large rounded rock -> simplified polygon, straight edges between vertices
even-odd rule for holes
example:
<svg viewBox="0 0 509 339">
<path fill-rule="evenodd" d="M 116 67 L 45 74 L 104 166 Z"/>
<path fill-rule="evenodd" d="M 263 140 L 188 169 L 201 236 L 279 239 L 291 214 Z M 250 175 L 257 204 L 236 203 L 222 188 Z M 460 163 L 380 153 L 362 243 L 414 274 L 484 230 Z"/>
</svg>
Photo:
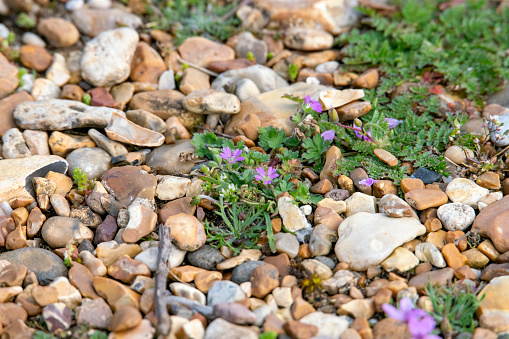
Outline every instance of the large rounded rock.
<svg viewBox="0 0 509 339">
<path fill-rule="evenodd" d="M 116 109 L 105 107 L 92 107 L 77 101 L 56 99 L 50 99 L 48 100 L 41 100 L 34 102 L 26 101 L 17 105 L 13 112 L 13 117 L 16 124 L 22 129 L 58 131 L 85 127 L 90 127 L 105 128 L 108 124 L 114 112 L 115 112 L 125 117 L 125 112 Z"/>
<path fill-rule="evenodd" d="M 70 22 L 64 19 L 56 17 L 52 17 L 50 18 L 42 19 L 39 23 L 37 27 L 38 32 L 45 36 L 48 40 L 50 44 L 58 48 L 61 47 L 68 47 L 74 45 L 79 39 L 79 33 L 77 28 Z"/>
<path fill-rule="evenodd" d="M 73 218 L 56 216 L 50 218 L 44 222 L 41 232 L 43 238 L 51 248 L 60 248 L 65 247 L 70 243 L 79 243 L 85 239 L 92 241 L 94 236 L 93 232 L 81 222 Z"/>
<path fill-rule="evenodd" d="M 388 257 L 396 248 L 420 235 L 424 234 L 426 230 L 424 226 L 415 218 L 410 217 L 402 218 L 391 218 L 381 213 L 373 213 L 359 212 L 349 217 L 342 222 L 338 229 L 338 240 L 335 249 L 336 254 L 340 262 L 344 262 L 348 263 L 351 269 L 358 271 L 365 271 L 370 267 L 378 265 Z"/>
<path fill-rule="evenodd" d="M 104 32 L 100 34 L 86 44 L 84 50 L 81 62 L 82 76 L 89 83 L 97 87 L 109 87 L 124 81 L 130 76 L 130 67 L 136 48 L 139 38 L 138 33 L 132 28 L 123 27 Z"/>
<path fill-rule="evenodd" d="M 67 269 L 64 263 L 58 256 L 47 250 L 40 248 L 25 247 L 17 250 L 6 252 L 0 254 L 0 260 L 6 260 L 13 264 L 26 266 L 29 271 L 34 272 L 39 283 L 43 285 L 47 285 L 58 277 L 63 276 L 67 276 Z"/>
<path fill-rule="evenodd" d="M 95 179 L 99 178 L 111 167 L 110 162 L 110 157 L 107 152 L 100 148 L 92 147 L 94 148 L 83 148 L 77 149 L 73 151 L 68 155 L 66 159 L 69 164 L 69 168 L 68 172 L 71 177 L 75 168 L 79 168 L 84 171 L 87 175 L 87 179 Z"/>
<path fill-rule="evenodd" d="M 497 250 L 502 253 L 509 251 L 509 224 L 507 221 L 509 217 L 509 196 L 505 196 L 504 198 L 484 208 L 475 219 L 471 231 L 480 234 L 481 236 L 490 238 Z"/>
<path fill-rule="evenodd" d="M 154 150 L 146 156 L 146 164 L 153 170 L 157 171 L 161 174 L 188 174 L 195 165 L 195 157 L 194 153 L 195 147 L 192 145 L 190 140 L 178 140 L 175 144 L 167 145 L 163 145 L 154 149 Z"/>
<path fill-rule="evenodd" d="M 142 19 L 138 16 L 128 12 L 119 8 L 104 9 L 104 8 L 97 9 L 91 8 L 84 8 L 79 10 L 73 11 L 71 17 L 73 22 L 82 33 L 91 37 L 94 37 L 103 32 L 114 29 L 118 27 L 129 27 L 134 29 L 142 25 Z"/>
<path fill-rule="evenodd" d="M 132 166 L 124 166 L 122 167 L 115 167 L 107 171 L 101 178 L 103 184 L 109 192 L 111 194 L 119 201 L 126 206 L 129 206 L 135 199 L 153 201 L 154 199 L 157 182 L 156 178 L 152 175 L 145 172 L 138 167 Z"/>
</svg>

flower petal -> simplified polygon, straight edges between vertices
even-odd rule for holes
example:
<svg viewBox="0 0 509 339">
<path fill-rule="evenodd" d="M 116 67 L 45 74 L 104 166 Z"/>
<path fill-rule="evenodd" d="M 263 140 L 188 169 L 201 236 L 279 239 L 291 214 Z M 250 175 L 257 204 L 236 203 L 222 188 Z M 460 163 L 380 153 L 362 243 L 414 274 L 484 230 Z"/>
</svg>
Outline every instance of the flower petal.
<svg viewBox="0 0 509 339">
<path fill-rule="evenodd" d="M 265 173 L 265 169 L 264 171 L 263 167 L 258 167 L 257 169 L 256 167 L 256 171 L 260 176 L 264 176 L 266 175 Z"/>
<path fill-rule="evenodd" d="M 402 298 L 399 303 L 399 309 L 404 313 L 408 313 L 412 311 L 415 308 L 413 303 L 410 298 Z M 369 178 L 364 180 L 368 181 L 372 181 L 374 179 Z M 371 184 L 373 183 L 371 182 L 370 182 Z"/>
<path fill-rule="evenodd" d="M 259 175 L 255 175 L 255 179 L 257 180 L 261 180 L 259 181 L 263 180 L 263 177 Z"/>
<path fill-rule="evenodd" d="M 404 313 L 399 310 L 394 306 L 389 304 L 383 304 L 382 307 L 383 310 L 387 315 L 388 316 L 396 320 L 398 320 L 404 322 L 405 320 L 405 318 Z"/>
<path fill-rule="evenodd" d="M 427 335 L 433 331 L 436 325 L 433 317 L 427 315 L 421 318 L 418 316 L 412 315 L 408 320 L 408 327 L 411 334 L 415 337 L 421 337 Z"/>
</svg>

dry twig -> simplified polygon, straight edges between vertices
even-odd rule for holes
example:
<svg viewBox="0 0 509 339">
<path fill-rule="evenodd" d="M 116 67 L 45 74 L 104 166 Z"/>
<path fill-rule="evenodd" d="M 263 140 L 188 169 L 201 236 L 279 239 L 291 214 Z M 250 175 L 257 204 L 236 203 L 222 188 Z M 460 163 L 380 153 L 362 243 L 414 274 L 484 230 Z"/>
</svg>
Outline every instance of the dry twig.
<svg viewBox="0 0 509 339">
<path fill-rule="evenodd" d="M 169 271 L 169 258 L 171 254 L 172 243 L 171 242 L 171 228 L 164 225 L 160 225 L 159 230 L 159 247 L 155 280 L 155 297 L 154 308 L 158 321 L 157 329 L 158 335 L 162 337 L 166 336 L 170 333 L 171 325 L 171 320 L 168 312 L 165 298 L 167 294 L 167 290 L 166 288 Z"/>
</svg>

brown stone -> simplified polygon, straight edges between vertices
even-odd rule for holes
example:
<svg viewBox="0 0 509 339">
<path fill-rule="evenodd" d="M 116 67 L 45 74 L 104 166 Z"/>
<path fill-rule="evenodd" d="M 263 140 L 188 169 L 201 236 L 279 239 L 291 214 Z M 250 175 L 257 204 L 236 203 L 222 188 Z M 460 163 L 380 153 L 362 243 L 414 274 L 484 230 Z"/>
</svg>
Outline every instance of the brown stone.
<svg viewBox="0 0 509 339">
<path fill-rule="evenodd" d="M 120 257 L 125 254 L 132 258 L 138 254 L 142 252 L 142 250 L 139 245 L 135 244 L 131 244 L 121 243 L 118 247 L 114 248 L 110 248 L 106 246 L 98 246 L 96 250 L 96 255 L 104 264 L 107 267 L 114 263 Z M 90 271 L 94 274 L 93 270 Z"/>
<path fill-rule="evenodd" d="M 210 89 L 210 76 L 206 73 L 191 67 L 189 67 L 184 70 L 183 75 L 181 82 L 179 86 L 179 90 L 186 95 L 187 95 L 196 90 L 201 89 Z"/>
<path fill-rule="evenodd" d="M 397 188 L 392 181 L 388 180 L 377 180 L 377 182 L 372 185 L 372 194 L 377 198 L 381 198 L 386 195 L 389 194 L 397 195 L 398 194 L 398 190 Z"/>
<path fill-rule="evenodd" d="M 316 311 L 311 304 L 310 304 L 305 300 L 301 297 L 297 297 L 292 305 L 290 309 L 292 316 L 295 320 L 299 320 L 308 314 L 312 313 Z"/>
<path fill-rule="evenodd" d="M 455 243 L 455 241 L 461 237 L 462 237 L 466 234 L 462 231 L 448 231 L 445 238 L 446 243 Z M 464 239 L 460 240 L 457 246 L 459 251 L 465 251 L 468 245 L 467 238 L 462 238 Z"/>
<path fill-rule="evenodd" d="M 45 37 L 51 45 L 58 48 L 65 47 L 69 47 L 75 44 L 79 39 L 80 35 L 78 29 L 70 22 L 62 18 L 54 17 L 39 20 L 37 27 L 37 31 Z"/>
<path fill-rule="evenodd" d="M 311 253 L 309 248 L 309 244 L 303 244 L 301 245 L 300 245 L 298 254 L 301 258 L 306 259 L 311 257 Z"/>
<path fill-rule="evenodd" d="M 456 269 L 468 263 L 468 258 L 459 252 L 458 248 L 452 243 L 451 243 L 444 245 L 441 251 L 441 252 L 445 259 L 449 267 Z"/>
<path fill-rule="evenodd" d="M 102 277 L 93 277 L 93 285 L 97 293 L 107 301 L 111 308 L 115 311 L 122 306 L 131 306 L 138 309 L 140 299 L 140 295 L 130 289 L 129 287 L 117 282 L 114 280 Z"/>
<path fill-rule="evenodd" d="M 57 131 L 53 131 L 48 140 L 49 145 L 51 149 L 52 154 L 60 156 L 65 157 L 74 150 L 85 147 L 95 147 L 96 145 L 92 139 L 88 136 L 84 136 L 67 134 Z"/>
<path fill-rule="evenodd" d="M 313 77 L 317 79 L 320 83 L 321 84 L 327 86 L 332 86 L 333 84 L 333 78 L 331 74 L 327 73 L 320 73 L 308 68 L 305 68 L 300 70 L 297 78 L 297 82 L 306 82 L 307 77 Z"/>
<path fill-rule="evenodd" d="M 32 296 L 39 306 L 43 307 L 48 305 L 54 303 L 58 302 L 58 291 L 56 287 L 52 286 L 34 286 L 32 289 Z"/>
<path fill-rule="evenodd" d="M 188 251 L 195 251 L 206 243 L 206 234 L 202 223 L 195 217 L 181 212 L 180 214 L 174 215 L 166 219 L 166 225 L 172 229 L 172 237 L 173 241 L 180 249 Z"/>
<path fill-rule="evenodd" d="M 321 180 L 309 188 L 310 192 L 317 194 L 325 194 L 332 190 L 333 188 L 332 183 L 327 179 L 321 179 Z"/>
<path fill-rule="evenodd" d="M 375 69 L 369 69 L 362 74 L 357 78 L 353 81 L 353 86 L 368 89 L 372 89 L 376 87 L 378 83 L 379 77 L 379 72 Z"/>
<path fill-rule="evenodd" d="M 426 228 L 426 232 L 434 232 L 439 230 L 442 229 L 442 225 L 441 221 L 437 218 L 429 218 L 425 221 L 424 225 Z"/>
<path fill-rule="evenodd" d="M 479 244 L 477 248 L 480 251 L 485 255 L 492 261 L 496 261 L 498 257 L 500 254 L 496 249 L 493 244 L 490 240 L 485 240 Z"/>
<path fill-rule="evenodd" d="M 11 264 L 3 268 L 0 272 L 0 286 L 5 287 L 18 286 L 22 286 L 23 281 L 27 272 L 27 267 L 23 265 L 15 265 Z"/>
<path fill-rule="evenodd" d="M 433 243 L 440 251 L 447 242 L 446 241 L 447 232 L 443 231 L 444 230 L 440 230 L 438 231 L 429 233 L 426 238 L 426 241 Z"/>
<path fill-rule="evenodd" d="M 456 278 L 460 280 L 465 279 L 476 280 L 477 276 L 476 275 L 468 265 L 465 265 L 460 267 L 455 270 L 454 275 Z"/>
<path fill-rule="evenodd" d="M 497 250 L 502 253 L 509 251 L 509 223 L 507 223 L 509 216 L 509 197 L 505 196 L 504 198 L 486 207 L 479 213 L 475 219 L 471 229 L 472 233 L 477 233 L 482 236 L 490 239 Z"/>
<path fill-rule="evenodd" d="M 408 285 L 416 288 L 419 293 L 422 293 L 427 286 L 429 281 L 433 286 L 437 283 L 439 287 L 448 286 L 452 283 L 452 279 L 454 275 L 454 269 L 447 267 L 449 268 L 445 268 L 429 272 L 423 273 L 414 277 L 409 281 Z"/>
<path fill-rule="evenodd" d="M 282 253 L 276 256 L 269 256 L 262 260 L 266 263 L 273 265 L 278 269 L 280 280 L 284 277 L 289 274 L 290 268 L 291 263 L 288 254 L 284 253 Z"/>
<path fill-rule="evenodd" d="M 196 205 L 191 204 L 192 198 L 190 197 L 185 197 L 183 198 L 176 199 L 165 204 L 162 208 L 158 210 L 158 219 L 160 223 L 165 223 L 168 217 L 182 213 L 185 213 L 193 216 L 196 210 Z"/>
<path fill-rule="evenodd" d="M 210 62 L 207 67 L 210 70 L 219 74 L 225 72 L 229 70 L 240 69 L 247 68 L 247 67 L 255 65 L 256 63 L 245 58 L 239 58 L 231 60 L 221 60 Z"/>
<path fill-rule="evenodd" d="M 161 57 L 150 45 L 145 42 L 139 42 L 136 49 L 131 65 L 131 72 L 130 77 L 132 81 L 147 82 L 157 84 L 160 76 L 167 69 L 163 59 Z"/>
<path fill-rule="evenodd" d="M 293 339 L 309 339 L 317 335 L 319 330 L 316 326 L 302 323 L 296 320 L 292 320 L 284 324 L 283 328 L 289 336 Z"/>
<path fill-rule="evenodd" d="M 374 305 L 376 313 L 377 312 L 383 312 L 382 305 L 388 303 L 390 303 L 392 299 L 392 291 L 386 288 L 380 288 L 376 293 L 373 298 Z"/>
<path fill-rule="evenodd" d="M 333 171 L 337 165 L 337 161 L 341 159 L 341 151 L 338 147 L 334 146 L 331 146 L 327 151 L 325 157 L 326 155 L 326 158 L 324 166 L 321 172 L 320 173 L 320 179 L 328 179 L 331 183 L 335 183 L 335 179 L 333 175 Z"/>
<path fill-rule="evenodd" d="M 435 190 L 416 189 L 405 193 L 405 199 L 410 205 L 418 210 L 422 210 L 433 207 L 439 207 L 447 203 L 448 197 L 444 192 Z"/>
<path fill-rule="evenodd" d="M 377 339 L 406 339 L 412 337 L 406 324 L 404 323 L 389 317 L 387 317 L 378 322 L 373 328 L 373 337 Z"/>
<path fill-rule="evenodd" d="M 235 56 L 235 52 L 231 47 L 218 43 L 212 41 L 203 37 L 192 37 L 187 39 L 177 48 L 183 60 L 206 68 L 211 62 L 218 61 L 233 60 Z"/>
<path fill-rule="evenodd" d="M 201 268 L 192 266 L 190 265 L 184 265 L 186 266 L 182 266 L 176 267 L 171 269 L 171 274 L 168 276 L 171 277 L 175 276 L 183 282 L 192 282 L 195 278 L 195 276 L 199 273 L 207 272 L 207 271 Z"/>
<path fill-rule="evenodd" d="M 273 290 L 274 288 L 279 287 L 279 271 L 275 265 L 269 264 L 265 264 L 259 266 L 254 269 L 251 275 L 250 281 L 252 285 L 252 296 L 259 298 L 263 298 Z"/>
<path fill-rule="evenodd" d="M 322 224 L 323 224 L 327 225 L 330 229 L 334 230 L 338 230 L 337 229 L 343 220 L 339 215 L 338 213 L 334 212 L 331 208 L 325 207 L 319 207 L 315 210 L 314 217 L 314 221 L 315 225 Z"/>
<path fill-rule="evenodd" d="M 472 339 L 497 339 L 498 337 L 497 333 L 489 329 L 479 327 L 475 329 Z"/>
<path fill-rule="evenodd" d="M 136 199 L 146 199 L 150 201 L 154 199 L 157 182 L 156 178 L 154 176 L 143 171 L 139 167 L 129 166 L 125 166 L 121 167 L 115 167 L 105 172 L 101 178 L 103 182 L 105 182 L 111 193 L 113 193 L 117 200 L 121 202 L 124 206 L 128 206 Z"/>
<path fill-rule="evenodd" d="M 472 248 L 461 253 L 463 255 L 467 258 L 467 265 L 472 268 L 477 269 L 483 269 L 489 262 L 491 260 L 480 251 L 476 248 Z"/>
<path fill-rule="evenodd" d="M 52 61 L 52 57 L 47 50 L 43 47 L 31 45 L 23 45 L 20 49 L 20 61 L 26 68 L 34 69 L 39 72 L 43 72 L 51 65 Z"/>
<path fill-rule="evenodd" d="M 217 271 L 202 271 L 197 273 L 194 277 L 194 283 L 198 289 L 199 290 L 204 293 L 207 293 L 210 288 L 214 282 L 222 280 L 223 277 L 221 273 Z"/>
<path fill-rule="evenodd" d="M 134 328 L 140 324 L 142 320 L 142 315 L 138 309 L 131 306 L 122 306 L 116 310 L 112 317 L 108 326 L 108 330 L 117 332 L 119 331 L 123 331 Z"/>
<path fill-rule="evenodd" d="M 10 250 L 14 250 L 26 247 L 27 246 L 26 231 L 26 226 L 17 226 L 15 230 L 9 233 L 6 238 L 6 248 Z"/>
<path fill-rule="evenodd" d="M 144 206 L 140 204 L 140 205 L 133 206 L 131 205 L 128 210 L 130 218 L 128 223 L 121 236 L 123 241 L 130 243 L 136 242 L 153 231 L 156 225 L 157 219 L 157 214 L 151 209 Z"/>
<path fill-rule="evenodd" d="M 61 99 L 78 101 L 81 102 L 83 97 L 84 93 L 83 89 L 77 85 L 73 84 L 67 84 L 63 86 L 61 95 L 60 97 Z"/>
<path fill-rule="evenodd" d="M 493 278 L 503 276 L 509 275 L 509 265 L 508 263 L 504 263 L 502 264 L 491 264 L 486 267 L 482 272 L 481 275 L 481 280 L 487 281 L 491 281 Z"/>
<path fill-rule="evenodd" d="M 0 137 L 3 136 L 6 131 L 12 128 L 16 128 L 17 126 L 13 119 L 12 114 L 16 106 L 20 103 L 27 101 L 34 101 L 31 95 L 24 91 L 20 91 L 22 92 L 15 93 L 1 100 L 0 101 Z M 11 91 L 7 85 L 6 87 L 4 83 L 6 77 L 3 73 L 9 71 L 9 66 L 3 64 L 3 56 L 0 52 L 0 98 L 4 97 L 13 90 L 17 87 L 17 83 Z M 17 67 L 15 75 L 17 82 Z"/>
<path fill-rule="evenodd" d="M 91 106 L 118 108 L 120 104 L 116 102 L 113 97 L 110 93 L 106 88 L 94 88 L 87 92 L 91 97 Z"/>
<path fill-rule="evenodd" d="M 425 186 L 421 179 L 411 178 L 405 178 L 401 180 L 401 187 L 402 191 L 406 194 L 412 190 L 421 189 L 425 189 Z"/>
<path fill-rule="evenodd" d="M 372 107 L 370 101 L 354 101 L 356 102 L 349 103 L 340 107 L 336 109 L 337 113 L 338 113 L 339 119 L 342 122 L 350 121 L 360 117 L 366 114 L 370 111 Z"/>
<path fill-rule="evenodd" d="M 73 261 L 72 266 L 68 273 L 70 283 L 79 290 L 82 296 L 86 298 L 93 299 L 99 298 L 99 295 L 95 291 L 93 285 L 93 277 L 94 277 L 87 267 L 77 262 Z"/>
<path fill-rule="evenodd" d="M 18 319 L 25 323 L 27 319 L 27 313 L 24 308 L 12 302 L 7 302 L 9 303 L 4 303 L 0 304 L 0 316 L 1 322 L 4 327 L 8 326 L 14 322 Z M 4 331 L 5 333 L 5 328 Z"/>
<path fill-rule="evenodd" d="M 18 74 L 18 70 L 16 66 L 12 65 L 6 57 L 0 52 L 0 99 L 5 98 L 17 88 L 19 83 Z M 2 126 L 2 135 L 7 130 L 12 127 Z M 14 108 L 12 106 L 11 112 Z M 0 110 L 4 111 L 1 107 Z M 12 122 L 12 116 L 10 120 Z M 12 126 L 16 128 L 16 125 Z M 10 108 L 8 106 L 7 110 Z"/>
<path fill-rule="evenodd" d="M 499 175 L 493 172 L 489 171 L 488 171 L 479 176 L 476 181 L 477 184 L 482 187 L 495 190 L 500 189 L 501 185 L 500 183 L 500 179 Z"/>
<path fill-rule="evenodd" d="M 376 157 L 388 165 L 392 167 L 397 166 L 398 164 L 398 160 L 394 155 L 389 152 L 382 149 L 374 149 L 374 153 Z"/>
</svg>

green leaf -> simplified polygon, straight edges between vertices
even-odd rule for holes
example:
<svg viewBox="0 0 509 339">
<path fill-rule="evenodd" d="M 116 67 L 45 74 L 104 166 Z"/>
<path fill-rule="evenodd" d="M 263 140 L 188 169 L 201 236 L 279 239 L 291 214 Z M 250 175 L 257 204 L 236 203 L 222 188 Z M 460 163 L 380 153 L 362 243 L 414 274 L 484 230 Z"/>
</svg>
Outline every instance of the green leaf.
<svg viewBox="0 0 509 339">
<path fill-rule="evenodd" d="M 284 130 L 275 128 L 271 126 L 265 128 L 259 127 L 259 146 L 267 150 L 276 149 L 282 146 L 286 138 L 286 134 Z"/>
</svg>

